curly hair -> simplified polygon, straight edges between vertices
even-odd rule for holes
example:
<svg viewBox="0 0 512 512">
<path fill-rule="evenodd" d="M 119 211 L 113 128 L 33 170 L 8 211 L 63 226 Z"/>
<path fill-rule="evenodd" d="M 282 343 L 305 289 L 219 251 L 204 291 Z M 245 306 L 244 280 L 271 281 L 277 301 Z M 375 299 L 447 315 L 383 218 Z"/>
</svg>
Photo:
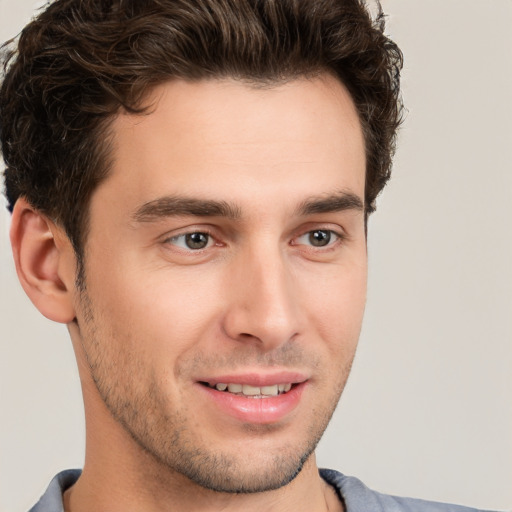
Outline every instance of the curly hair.
<svg viewBox="0 0 512 512">
<path fill-rule="evenodd" d="M 33 206 L 63 227 L 72 243 L 80 264 L 87 233 L 88 205 L 95 188 L 109 174 L 110 163 L 108 125 L 118 111 L 143 112 L 142 100 L 152 87 L 175 78 L 190 80 L 233 78 L 256 84 L 270 85 L 326 72 L 338 77 L 350 92 L 359 115 L 365 139 L 366 161 L 365 205 L 367 215 L 374 210 L 375 199 L 389 178 L 396 137 L 402 114 L 399 86 L 402 55 L 397 45 L 384 35 L 384 17 L 380 8 L 376 20 L 372 18 L 363 0 L 55 0 L 25 27 L 17 41 L 10 41 L 3 46 L 4 75 L 0 91 L 0 129 L 1 147 L 5 164 L 5 190 L 10 210 L 21 195 Z"/>
</svg>

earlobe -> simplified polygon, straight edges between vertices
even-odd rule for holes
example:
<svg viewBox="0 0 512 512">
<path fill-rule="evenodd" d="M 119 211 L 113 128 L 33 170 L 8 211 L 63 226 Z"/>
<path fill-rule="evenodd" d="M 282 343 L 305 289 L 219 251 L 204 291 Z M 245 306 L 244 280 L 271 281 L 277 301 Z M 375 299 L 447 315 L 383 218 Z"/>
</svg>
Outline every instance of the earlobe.
<svg viewBox="0 0 512 512">
<path fill-rule="evenodd" d="M 30 299 L 41 313 L 51 320 L 62 323 L 71 323 L 75 317 L 73 296 L 76 261 L 71 244 L 60 228 L 49 219 L 31 206 L 24 198 L 19 198 L 16 203 L 13 211 L 10 235 L 15 264 L 18 276 L 22 286 Z"/>
</svg>

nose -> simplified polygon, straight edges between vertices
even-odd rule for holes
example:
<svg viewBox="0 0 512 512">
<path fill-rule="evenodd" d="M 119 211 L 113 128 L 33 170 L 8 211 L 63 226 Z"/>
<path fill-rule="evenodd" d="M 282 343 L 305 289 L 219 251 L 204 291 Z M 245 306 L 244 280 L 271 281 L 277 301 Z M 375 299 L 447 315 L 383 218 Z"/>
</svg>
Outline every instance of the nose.
<svg viewBox="0 0 512 512">
<path fill-rule="evenodd" d="M 285 257 L 277 249 L 273 251 L 264 251 L 248 250 L 246 256 L 240 258 L 231 270 L 229 286 L 230 290 L 230 301 L 223 320 L 225 331 L 230 338 L 241 342 L 257 344 L 261 351 L 270 351 L 286 343 L 295 337 L 300 331 L 299 298 L 291 271 Z"/>
</svg>

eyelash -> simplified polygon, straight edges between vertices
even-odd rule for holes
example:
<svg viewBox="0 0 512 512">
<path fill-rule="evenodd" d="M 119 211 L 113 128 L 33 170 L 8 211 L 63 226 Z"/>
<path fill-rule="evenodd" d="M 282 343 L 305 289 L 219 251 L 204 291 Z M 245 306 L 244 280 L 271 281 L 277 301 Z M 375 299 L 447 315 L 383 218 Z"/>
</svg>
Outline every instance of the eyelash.
<svg viewBox="0 0 512 512">
<path fill-rule="evenodd" d="M 312 230 L 309 230 L 298 236 L 292 240 L 291 245 L 305 245 L 310 250 L 321 250 L 325 251 L 333 248 L 338 245 L 346 239 L 346 235 L 337 231 L 320 227 Z M 185 252 L 196 253 L 201 253 L 209 248 L 213 245 L 223 245 L 215 241 L 215 237 L 209 230 L 201 229 L 178 234 L 168 238 L 164 242 L 172 245 Z M 180 239 L 183 239 L 183 245 L 187 244 L 186 238 L 194 235 L 205 235 L 208 239 L 205 247 L 194 248 L 181 246 L 176 243 L 172 243 Z M 326 245 L 301 244 L 295 241 L 305 237 L 310 237 L 315 233 L 321 233 L 327 234 L 327 241 Z"/>
<path fill-rule="evenodd" d="M 307 251 L 320 251 L 325 252 L 334 249 L 341 244 L 346 237 L 341 233 L 331 229 L 321 228 L 315 228 L 317 229 L 310 230 L 292 240 L 292 245 L 303 245 Z M 322 233 L 327 237 L 323 239 L 319 238 L 318 241 L 326 240 L 325 245 L 314 245 L 312 238 L 316 232 L 316 234 Z M 306 237 L 308 238 L 309 244 L 297 242 L 296 241 Z"/>
<path fill-rule="evenodd" d="M 203 251 L 209 248 L 212 244 L 215 245 L 215 240 L 213 234 L 207 230 L 203 229 L 199 230 L 194 230 L 183 233 L 178 234 L 168 238 L 163 242 L 168 243 L 177 247 L 181 250 L 188 252 L 193 252 L 198 253 Z M 172 242 L 182 238 L 185 242 L 187 236 L 191 236 L 193 235 L 205 235 L 208 237 L 207 246 L 203 248 L 194 249 L 189 247 L 181 247 L 177 244 Z"/>
</svg>

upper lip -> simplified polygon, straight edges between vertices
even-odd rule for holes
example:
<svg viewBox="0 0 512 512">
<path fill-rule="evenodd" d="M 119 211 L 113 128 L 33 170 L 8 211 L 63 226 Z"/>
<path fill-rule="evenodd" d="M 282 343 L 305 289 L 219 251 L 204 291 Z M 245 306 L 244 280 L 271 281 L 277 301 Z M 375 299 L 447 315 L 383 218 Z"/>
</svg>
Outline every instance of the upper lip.
<svg viewBox="0 0 512 512">
<path fill-rule="evenodd" d="M 197 379 L 198 382 L 205 382 L 211 385 L 214 385 L 218 383 L 233 384 L 247 384 L 256 387 L 269 386 L 286 383 L 296 384 L 304 382 L 308 380 L 308 376 L 303 372 L 287 371 L 276 371 L 269 373 L 259 372 L 237 373 L 212 376 L 211 375 L 202 377 Z"/>
</svg>

